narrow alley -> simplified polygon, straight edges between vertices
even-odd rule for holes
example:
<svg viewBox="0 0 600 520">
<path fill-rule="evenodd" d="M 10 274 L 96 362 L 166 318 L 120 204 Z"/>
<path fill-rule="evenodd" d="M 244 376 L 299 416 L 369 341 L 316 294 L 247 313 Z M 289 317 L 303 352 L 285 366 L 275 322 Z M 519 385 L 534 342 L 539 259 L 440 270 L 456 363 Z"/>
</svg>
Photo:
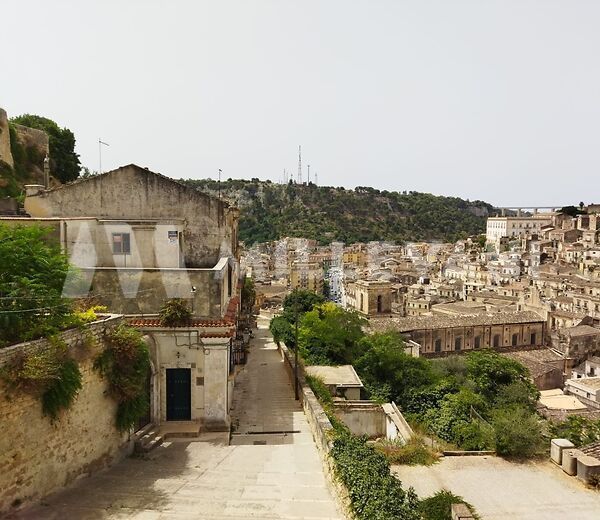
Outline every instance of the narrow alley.
<svg viewBox="0 0 600 520">
<path fill-rule="evenodd" d="M 184 439 L 166 442 L 144 458 L 129 458 L 107 470 L 89 478 L 81 479 L 73 486 L 47 498 L 40 504 L 19 513 L 13 518 L 32 519 L 130 519 L 219 519 L 228 520 L 253 518 L 294 519 L 341 519 L 326 482 L 319 456 L 302 409 L 297 402 L 279 354 L 268 330 L 268 320 L 259 319 L 259 328 L 252 342 L 248 363 L 239 375 L 236 384 L 232 414 L 233 432 L 230 446 L 227 433 L 205 433 L 197 440 Z"/>
</svg>

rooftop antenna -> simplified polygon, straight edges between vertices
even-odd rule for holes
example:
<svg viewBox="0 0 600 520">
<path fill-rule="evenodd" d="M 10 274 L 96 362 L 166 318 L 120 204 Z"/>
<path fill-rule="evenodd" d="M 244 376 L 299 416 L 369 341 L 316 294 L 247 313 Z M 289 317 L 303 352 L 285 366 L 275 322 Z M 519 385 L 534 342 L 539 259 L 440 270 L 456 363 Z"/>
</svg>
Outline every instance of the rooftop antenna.
<svg viewBox="0 0 600 520">
<path fill-rule="evenodd" d="M 218 191 L 219 201 L 221 198 L 221 175 L 222 171 L 220 168 L 218 171 Z"/>
<path fill-rule="evenodd" d="M 283 172 L 283 180 L 284 184 L 288 184 L 286 183 L 288 182 L 286 169 L 284 167 Z"/>
<path fill-rule="evenodd" d="M 302 184 L 302 175 L 301 156 L 301 145 L 299 145 L 299 149 L 298 168 L 298 175 L 297 180 L 298 184 Z"/>
<path fill-rule="evenodd" d="M 316 172 L 314 173 L 315 179 L 315 185 L 318 185 L 318 172 Z"/>
<path fill-rule="evenodd" d="M 99 174 L 102 174 L 102 146 L 110 146 L 108 143 L 104 142 L 99 138 L 98 140 L 99 148 Z"/>
<path fill-rule="evenodd" d="M 308 172 L 307 173 L 307 184 L 310 184 L 310 164 L 308 164 L 307 167 Z"/>
</svg>

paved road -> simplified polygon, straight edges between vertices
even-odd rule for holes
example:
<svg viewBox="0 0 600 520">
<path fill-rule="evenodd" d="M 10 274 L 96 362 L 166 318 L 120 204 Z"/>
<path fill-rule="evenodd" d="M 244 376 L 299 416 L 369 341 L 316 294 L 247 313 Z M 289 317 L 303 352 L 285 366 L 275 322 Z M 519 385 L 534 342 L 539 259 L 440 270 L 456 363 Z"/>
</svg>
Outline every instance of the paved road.
<svg viewBox="0 0 600 520">
<path fill-rule="evenodd" d="M 147 459 L 130 458 L 102 473 L 80 481 L 73 487 L 46 499 L 45 503 L 21 513 L 17 518 L 46 519 L 212 519 L 233 520 L 261 518 L 278 519 L 340 519 L 324 477 L 320 460 L 303 412 L 295 400 L 282 363 L 263 321 L 253 345 L 248 364 L 239 377 L 235 392 L 233 417 L 237 430 L 230 446 L 226 434 L 205 434 L 199 442 L 181 441 L 167 443 L 153 451 Z M 271 433 L 297 431 L 301 433 Z"/>
<path fill-rule="evenodd" d="M 568 476 L 550 462 L 521 464 L 511 463 L 497 457 L 445 457 L 441 462 L 430 467 L 416 466 L 394 466 L 393 469 L 405 486 L 413 486 L 420 497 L 429 496 L 441 489 L 447 489 L 461 496 L 475 507 L 484 520 L 566 520 L 570 519 L 585 520 L 598 520 L 600 516 L 600 492 L 589 490 L 575 478 Z"/>
</svg>

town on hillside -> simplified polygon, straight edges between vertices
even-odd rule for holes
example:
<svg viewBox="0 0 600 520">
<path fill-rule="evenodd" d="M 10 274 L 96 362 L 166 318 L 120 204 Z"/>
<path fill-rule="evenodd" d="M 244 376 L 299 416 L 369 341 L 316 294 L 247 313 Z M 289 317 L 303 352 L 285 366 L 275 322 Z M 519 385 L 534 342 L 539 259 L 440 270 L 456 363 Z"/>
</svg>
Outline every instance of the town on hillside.
<svg viewBox="0 0 600 520">
<path fill-rule="evenodd" d="M 600 520 L 600 214 L 599 93 L 600 2 L 427 1 L 327 2 L 220 1 L 50 2 L 3 2 L 0 119 L 0 520 Z"/>
</svg>

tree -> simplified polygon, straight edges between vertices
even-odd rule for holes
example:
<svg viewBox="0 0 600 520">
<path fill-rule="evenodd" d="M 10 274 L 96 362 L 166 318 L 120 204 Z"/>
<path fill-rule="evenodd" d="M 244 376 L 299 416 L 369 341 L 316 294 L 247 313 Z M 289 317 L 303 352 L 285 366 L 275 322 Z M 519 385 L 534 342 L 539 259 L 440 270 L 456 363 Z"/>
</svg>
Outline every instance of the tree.
<svg viewBox="0 0 600 520">
<path fill-rule="evenodd" d="M 299 334 L 299 346 L 306 361 L 311 364 L 353 364 L 361 351 L 360 342 L 364 335 L 362 327 L 366 321 L 355 312 L 345 310 L 331 302 L 316 305 L 311 311 L 305 313 L 300 321 Z"/>
<path fill-rule="evenodd" d="M 271 320 L 269 328 L 273 336 L 274 341 L 278 344 L 284 343 L 287 347 L 295 348 L 295 341 L 294 332 L 292 329 L 292 324 L 282 316 L 276 316 Z"/>
<path fill-rule="evenodd" d="M 63 183 L 70 182 L 76 179 L 80 173 L 80 163 L 79 156 L 75 151 L 75 137 L 72 131 L 67 128 L 60 128 L 58 124 L 50 119 L 41 116 L 30 114 L 26 114 L 11 118 L 11 122 L 32 128 L 38 129 L 47 133 L 49 138 L 50 171 L 53 176 Z"/>
<path fill-rule="evenodd" d="M 493 400 L 496 398 L 501 386 L 510 385 L 516 382 L 521 382 L 524 387 L 528 387 L 532 395 L 537 400 L 538 393 L 534 386 L 531 382 L 529 376 L 529 372 L 526 367 L 516 361 L 503 356 L 490 349 L 471 352 L 467 355 L 467 376 L 474 383 L 476 390 L 489 400 Z"/>
<path fill-rule="evenodd" d="M 50 228 L 35 226 L 14 227 L 0 224 L 0 346 L 38 337 L 56 330 L 64 325 L 71 313 L 71 302 L 61 296 L 69 267 L 67 257 L 61 251 L 59 245 L 48 238 Z"/>
<path fill-rule="evenodd" d="M 492 425 L 494 429 L 494 433 L 496 450 L 499 455 L 503 455 L 511 457 L 530 457 L 536 454 L 542 445 L 543 441 L 540 422 L 537 415 L 522 407 L 512 407 L 499 410 L 495 412 L 492 418 Z"/>
<path fill-rule="evenodd" d="M 283 305 L 283 311 L 282 315 L 291 323 L 295 323 L 296 313 L 301 317 L 303 314 L 312 310 L 314 306 L 325 302 L 324 296 L 307 290 L 295 289 L 284 298 Z"/>
<path fill-rule="evenodd" d="M 250 312 L 253 308 L 256 300 L 256 292 L 254 282 L 250 277 L 244 277 L 243 280 L 241 292 L 241 304 L 243 309 Z"/>
<path fill-rule="evenodd" d="M 392 399 L 404 407 L 409 400 L 409 392 L 424 388 L 435 382 L 436 378 L 430 361 L 423 358 L 417 358 L 407 355 L 404 351 L 404 341 L 396 331 L 365 336 L 361 344 L 364 353 L 356 362 L 355 366 L 361 378 L 368 389 L 375 389 L 381 399 L 387 400 Z"/>
</svg>

